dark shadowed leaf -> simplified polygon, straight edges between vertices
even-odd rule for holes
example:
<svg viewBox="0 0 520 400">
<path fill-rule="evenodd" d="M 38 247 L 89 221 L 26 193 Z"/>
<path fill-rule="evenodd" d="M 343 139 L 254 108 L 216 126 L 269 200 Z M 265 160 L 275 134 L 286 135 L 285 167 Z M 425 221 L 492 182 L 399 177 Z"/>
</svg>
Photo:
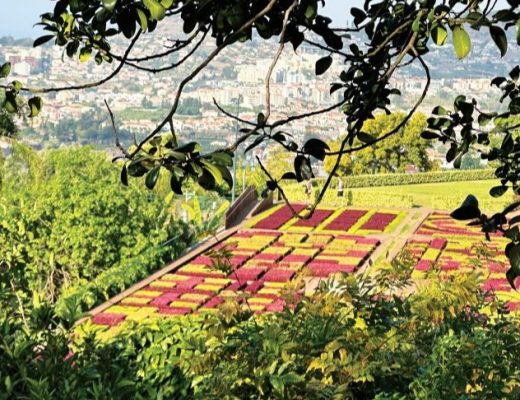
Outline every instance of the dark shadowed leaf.
<svg viewBox="0 0 520 400">
<path fill-rule="evenodd" d="M 297 155 L 299 156 L 295 157 L 294 164 L 295 174 L 298 182 L 299 182 L 313 178 L 313 174 L 311 166 L 310 161 L 307 157 L 301 155 Z"/>
<path fill-rule="evenodd" d="M 362 142 L 366 144 L 369 144 L 375 141 L 376 140 L 375 137 L 365 132 L 362 132 L 362 131 L 358 133 L 357 138 Z"/>
<path fill-rule="evenodd" d="M 481 212 L 478 206 L 478 201 L 476 197 L 472 195 L 468 195 L 460 207 L 454 211 L 450 214 L 452 218 L 459 220 L 467 220 L 471 219 L 480 218 Z"/>
<path fill-rule="evenodd" d="M 33 44 L 33 47 L 37 47 L 49 41 L 54 38 L 54 35 L 45 35 L 36 39 Z"/>
<path fill-rule="evenodd" d="M 281 178 L 283 180 L 296 180 L 297 178 L 295 173 L 291 172 L 287 172 L 283 174 Z"/>
<path fill-rule="evenodd" d="M 504 186 L 500 185 L 502 186 L 496 186 L 491 188 L 489 194 L 493 197 L 499 197 L 503 195 L 508 189 L 508 186 Z"/>
<path fill-rule="evenodd" d="M 160 171 L 161 166 L 156 166 L 150 170 L 146 176 L 145 180 L 145 184 L 148 189 L 153 190 L 156 184 L 159 177 Z"/>
<path fill-rule="evenodd" d="M 40 112 L 43 106 L 43 100 L 39 97 L 34 97 L 28 100 L 28 105 L 30 109 L 30 112 L 29 117 L 36 117 Z"/>
<path fill-rule="evenodd" d="M 325 73 L 330 67 L 332 64 L 332 58 L 331 56 L 327 56 L 318 60 L 315 65 L 315 74 L 317 75 L 321 75 Z"/>
<path fill-rule="evenodd" d="M 436 132 L 429 130 L 423 130 L 425 131 L 421 132 L 421 137 L 428 140 L 440 138 L 441 136 Z"/>
<path fill-rule="evenodd" d="M 312 138 L 307 141 L 301 150 L 305 153 L 311 155 L 316 158 L 323 161 L 325 157 L 326 150 L 329 150 L 329 146 L 323 141 L 319 139 Z"/>
<path fill-rule="evenodd" d="M 490 33 L 492 38 L 496 45 L 499 49 L 502 57 L 507 53 L 507 49 L 508 45 L 506 34 L 504 30 L 500 27 L 496 25 L 492 25 L 489 29 L 490 29 Z"/>
<path fill-rule="evenodd" d="M 121 172 L 121 177 L 120 175 L 121 182 L 124 186 L 128 186 L 128 171 L 126 165 L 124 165 Z"/>
<path fill-rule="evenodd" d="M 179 195 L 181 195 L 183 194 L 182 190 L 182 186 L 180 180 L 174 175 L 176 174 L 172 174 L 170 180 L 170 186 L 173 192 Z"/>
<path fill-rule="evenodd" d="M 506 277 L 509 283 L 513 289 L 516 289 L 515 282 L 516 278 L 520 276 L 520 245 L 518 244 L 510 247 L 508 256 L 510 263 L 511 267 L 506 273 Z"/>
</svg>

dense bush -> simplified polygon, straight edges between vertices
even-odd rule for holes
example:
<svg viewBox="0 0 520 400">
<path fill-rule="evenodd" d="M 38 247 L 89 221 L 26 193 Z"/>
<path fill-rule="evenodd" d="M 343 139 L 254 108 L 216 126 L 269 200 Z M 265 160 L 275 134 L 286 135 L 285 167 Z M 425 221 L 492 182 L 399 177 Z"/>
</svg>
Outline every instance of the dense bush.
<svg viewBox="0 0 520 400">
<path fill-rule="evenodd" d="M 497 302 L 479 290 L 481 279 L 476 261 L 472 272 L 450 276 L 434 270 L 424 283 L 419 285 L 415 293 L 399 297 L 394 293 L 409 293 L 411 266 L 405 255 L 391 265 L 380 267 L 369 277 L 347 277 L 337 282 L 322 282 L 317 293 L 280 313 L 253 317 L 231 299 L 215 314 L 127 323 L 116 335 L 105 336 L 103 340 L 94 335 L 95 326 L 87 324 L 77 328 L 72 343 L 68 346 L 67 321 L 58 321 L 48 306 L 35 307 L 26 325 L 12 316 L 4 317 L 0 324 L 3 339 L 0 343 L 0 398 L 101 399 L 145 398 L 208 399 L 504 399 L 520 397 L 520 373 L 518 367 L 520 328 Z M 299 285 L 287 289 L 286 296 L 295 300 Z"/>
<path fill-rule="evenodd" d="M 56 301 L 64 290 L 74 286 L 81 286 L 95 282 L 101 285 L 90 294 L 100 300 L 117 290 L 121 290 L 153 269 L 174 258 L 189 244 L 191 237 L 186 225 L 175 220 L 163 198 L 137 185 L 126 187 L 118 184 L 119 172 L 104 153 L 100 153 L 88 148 L 80 148 L 46 152 L 40 156 L 20 147 L 13 157 L 9 158 L 2 170 L 2 188 L 0 200 L 0 290 L 5 294 L 15 291 L 23 298 L 34 292 L 41 292 L 51 302 Z M 151 250 L 164 243 L 168 243 L 158 251 Z M 126 273 L 141 268 L 139 273 Z M 108 270 L 108 276 L 98 276 Z M 130 271 L 123 271 L 128 264 Z M 106 283 L 107 278 L 114 283 Z M 86 303 L 92 304 L 93 298 Z"/>
<path fill-rule="evenodd" d="M 464 170 L 442 171 L 437 171 L 418 173 L 373 174 L 365 175 L 355 175 L 342 178 L 345 188 L 377 187 L 378 186 L 392 186 L 414 184 L 420 184 L 464 181 L 496 179 L 493 169 L 481 169 L 479 170 Z M 334 179 L 331 187 L 336 187 L 339 179 Z M 318 178 L 315 182 L 317 186 L 320 183 Z"/>
</svg>

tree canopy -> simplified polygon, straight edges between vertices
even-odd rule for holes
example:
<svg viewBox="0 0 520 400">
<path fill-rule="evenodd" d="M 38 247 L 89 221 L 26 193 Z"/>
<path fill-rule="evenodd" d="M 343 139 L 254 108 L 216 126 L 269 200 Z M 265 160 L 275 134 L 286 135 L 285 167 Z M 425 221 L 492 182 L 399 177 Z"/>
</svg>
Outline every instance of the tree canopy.
<svg viewBox="0 0 520 400">
<path fill-rule="evenodd" d="M 427 171 L 432 168 L 432 164 L 429 160 L 426 151 L 431 143 L 419 137 L 426 126 L 426 116 L 421 113 L 416 113 L 410 119 L 397 133 L 381 143 L 377 144 L 351 155 L 345 155 L 337 171 L 338 175 L 373 173 L 381 173 L 404 172 L 407 166 L 412 165 L 416 166 L 419 171 Z M 395 112 L 389 115 L 377 114 L 374 119 L 366 121 L 363 131 L 374 139 L 394 129 L 406 115 L 400 112 Z M 334 165 L 334 158 L 327 157 L 324 162 L 325 170 L 330 173 Z M 338 151 L 341 145 L 341 139 L 330 144 L 332 151 Z M 358 146 L 363 142 L 357 141 Z"/>
<path fill-rule="evenodd" d="M 152 190 L 161 175 L 168 175 L 173 192 L 180 194 L 187 181 L 195 181 L 208 190 L 233 181 L 229 168 L 238 145 L 245 142 L 248 150 L 265 143 L 280 146 L 294 157 L 293 170 L 282 175 L 281 179 L 302 181 L 313 178 L 316 163 L 332 158 L 329 175 L 309 211 L 314 210 L 326 192 L 344 157 L 396 136 L 412 117 L 428 94 L 431 79 L 428 58 L 438 47 L 451 43 L 456 58 L 463 59 L 470 54 L 472 46 L 471 31 L 485 31 L 496 46 L 497 57 L 506 55 L 509 45 L 508 34 L 520 42 L 520 1 L 464 0 L 436 1 L 366 0 L 361 8 L 345 6 L 352 18 L 353 26 L 332 27 L 331 19 L 321 14 L 322 0 L 197 1 L 150 0 L 59 0 L 49 12 L 42 15 L 40 24 L 47 33 L 35 41 L 36 46 L 51 41 L 69 56 L 84 62 L 114 63 L 114 70 L 102 80 L 79 85 L 47 88 L 27 88 L 20 82 L 4 83 L 1 95 L 3 107 L 10 112 L 20 112 L 35 118 L 43 104 L 42 96 L 47 93 L 96 87 L 114 79 L 123 68 L 153 72 L 173 70 L 190 58 L 204 40 L 213 40 L 214 49 L 181 80 L 174 93 L 170 109 L 142 141 L 126 148 L 117 138 L 117 127 L 108 104 L 117 146 L 121 153 L 122 182 L 127 185 L 130 177 L 143 177 L 146 186 Z M 243 120 L 214 102 L 220 111 L 243 126 L 240 137 L 229 146 L 207 154 L 197 142 L 179 143 L 172 124 L 178 112 L 184 88 L 226 48 L 251 39 L 253 35 L 278 42 L 278 49 L 272 58 L 265 80 L 265 106 L 255 120 Z M 454 99 L 452 108 L 435 107 L 422 135 L 425 139 L 436 139 L 450 146 L 446 159 L 459 169 L 464 153 L 476 148 L 484 159 L 498 162 L 496 173 L 501 182 L 490 193 L 499 197 L 510 189 L 520 194 L 517 169 L 520 146 L 511 133 L 517 127 L 500 124 L 503 119 L 520 114 L 519 66 L 515 66 L 506 77 L 497 77 L 490 82 L 501 90 L 505 112 L 480 109 L 477 100 L 460 95 Z M 325 73 L 335 61 L 345 62 L 341 72 L 331 83 L 330 91 L 343 93 L 337 104 L 318 110 L 310 110 L 278 120 L 272 118 L 270 82 L 281 53 L 289 43 L 295 51 L 304 42 L 326 52 L 315 64 L 316 76 Z M 368 122 L 380 112 L 391 114 L 392 98 L 401 94 L 391 83 L 396 70 L 411 64 L 418 66 L 426 80 L 426 85 L 414 104 L 395 127 L 376 137 L 365 131 Z M 507 222 L 506 215 L 516 209 L 516 204 L 489 217 L 481 213 L 476 199 L 470 197 L 454 217 L 475 220 L 487 232 L 499 230 L 512 240 L 507 252 L 512 264 L 509 276 L 511 284 L 520 274 L 520 231 L 514 227 L 515 219 Z M 290 122 L 334 110 L 344 112 L 346 134 L 336 150 L 319 137 L 300 143 L 295 141 L 286 125 Z M 182 24 L 185 35 L 162 52 L 132 57 L 132 49 L 143 35 L 152 35 L 158 25 L 177 20 Z M 146 63 L 184 50 L 189 50 L 188 55 L 176 63 L 159 68 L 151 67 Z M 266 177 L 267 189 L 283 192 L 278 179 L 257 159 Z M 122 54 L 116 53 L 111 46 L 118 37 L 126 38 L 129 47 Z M 0 79 L 7 79 L 11 70 L 7 62 L 0 69 Z M 490 145 L 490 133 L 502 137 L 499 147 Z M 353 34 L 363 34 L 364 46 L 359 46 L 352 39 Z M 20 93 L 29 93 L 28 101 L 20 104 L 15 100 Z"/>
</svg>

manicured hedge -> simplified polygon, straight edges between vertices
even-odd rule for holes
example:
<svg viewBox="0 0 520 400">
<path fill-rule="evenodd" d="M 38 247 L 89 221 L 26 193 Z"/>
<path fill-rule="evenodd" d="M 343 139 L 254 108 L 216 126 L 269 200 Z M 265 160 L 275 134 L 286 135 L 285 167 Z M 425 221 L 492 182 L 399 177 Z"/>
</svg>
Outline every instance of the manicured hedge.
<svg viewBox="0 0 520 400">
<path fill-rule="evenodd" d="M 478 170 L 437 171 L 434 172 L 416 173 L 375 174 L 373 175 L 362 175 L 350 176 L 342 178 L 344 183 L 344 188 L 353 188 L 402 185 L 409 184 L 419 184 L 464 181 L 496 179 L 493 169 L 482 169 Z M 322 185 L 322 179 L 313 180 L 315 185 Z M 333 180 L 332 187 L 337 187 L 338 178 Z"/>
</svg>

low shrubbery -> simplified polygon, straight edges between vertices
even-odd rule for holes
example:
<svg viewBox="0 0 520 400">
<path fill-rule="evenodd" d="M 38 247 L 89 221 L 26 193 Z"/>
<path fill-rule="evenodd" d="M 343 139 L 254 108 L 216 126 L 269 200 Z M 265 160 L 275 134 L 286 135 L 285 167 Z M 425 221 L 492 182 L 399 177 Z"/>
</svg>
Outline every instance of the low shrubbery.
<svg viewBox="0 0 520 400">
<path fill-rule="evenodd" d="M 126 188 L 119 184 L 119 168 L 111 163 L 106 154 L 87 148 L 73 148 L 36 154 L 18 145 L 14 153 L 0 170 L 1 182 L 0 205 L 0 298 L 3 312 L 9 312 L 10 307 L 18 307 L 16 295 L 22 302 L 29 302 L 34 292 L 40 293 L 51 302 L 57 302 L 63 292 L 76 292 L 76 300 L 86 309 L 129 286 L 166 262 L 175 258 L 190 244 L 193 238 L 186 225 L 174 218 L 162 196 L 149 191 L 137 183 Z"/>
<path fill-rule="evenodd" d="M 99 399 L 103 398 L 250 399 L 483 399 L 518 398 L 520 394 L 520 375 L 517 365 L 520 335 L 519 326 L 498 304 L 479 289 L 481 282 L 478 272 L 450 275 L 433 270 L 426 283 L 418 286 L 415 293 L 403 297 L 392 295 L 410 284 L 411 262 L 405 255 L 391 265 L 381 267 L 369 278 L 347 277 L 336 283 L 323 282 L 317 293 L 280 313 L 251 317 L 249 313 L 232 301 L 226 302 L 219 312 L 196 316 L 125 323 L 118 335 L 101 341 L 93 334 L 95 326 L 85 325 L 76 329 L 71 354 L 67 342 L 67 324 L 58 323 L 46 306 L 35 307 L 26 327 L 13 317 L 5 317 L 0 323 L 3 339 L 0 343 L 0 392 L 5 398 Z M 287 299 L 296 299 L 294 286 L 286 292 Z M 485 308 L 493 315 L 483 314 Z"/>
<path fill-rule="evenodd" d="M 481 169 L 477 170 L 465 170 L 443 171 L 438 171 L 418 173 L 371 174 L 367 175 L 354 175 L 342 178 L 346 189 L 351 188 L 373 187 L 384 186 L 393 186 L 415 184 L 437 183 L 448 182 L 496 179 L 494 170 L 490 169 Z M 338 179 L 333 179 L 332 188 L 337 187 Z M 322 183 L 318 178 L 313 182 L 320 187 Z"/>
</svg>

